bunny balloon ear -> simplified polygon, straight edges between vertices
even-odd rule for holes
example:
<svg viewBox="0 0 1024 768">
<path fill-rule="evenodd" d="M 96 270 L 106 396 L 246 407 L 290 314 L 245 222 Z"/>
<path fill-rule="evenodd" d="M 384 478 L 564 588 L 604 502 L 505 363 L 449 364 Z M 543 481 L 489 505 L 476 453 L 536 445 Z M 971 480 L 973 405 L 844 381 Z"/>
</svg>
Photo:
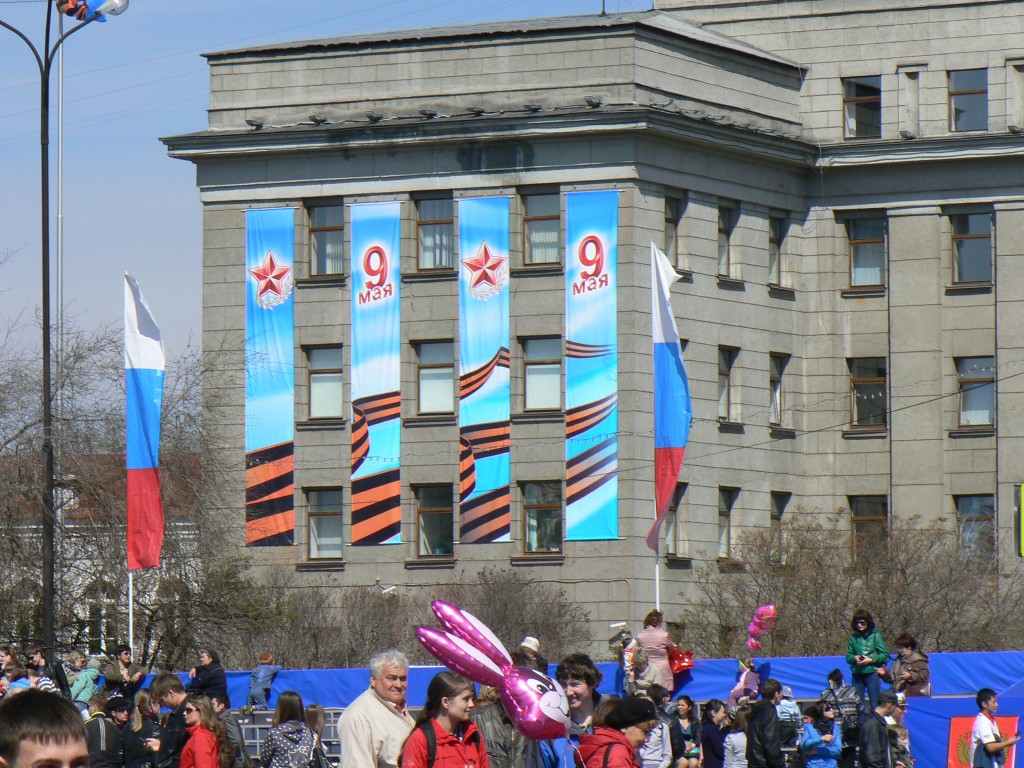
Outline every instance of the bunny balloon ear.
<svg viewBox="0 0 1024 768">
<path fill-rule="evenodd" d="M 418 639 L 431 654 L 447 667 L 472 681 L 495 687 L 500 685 L 504 677 L 501 668 L 485 654 L 460 637 L 429 627 L 419 626 L 415 631 Z"/>
<path fill-rule="evenodd" d="M 447 602 L 435 600 L 431 605 L 433 612 L 444 628 L 461 638 L 477 649 L 500 668 L 512 664 L 510 655 L 504 645 L 489 628 L 472 615 Z"/>
</svg>

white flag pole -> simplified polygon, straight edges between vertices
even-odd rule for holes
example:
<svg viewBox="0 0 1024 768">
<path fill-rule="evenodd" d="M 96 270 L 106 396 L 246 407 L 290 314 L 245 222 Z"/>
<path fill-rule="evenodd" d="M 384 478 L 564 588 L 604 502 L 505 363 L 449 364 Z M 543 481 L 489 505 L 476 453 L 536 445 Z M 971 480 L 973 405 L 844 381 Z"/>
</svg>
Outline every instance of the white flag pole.
<svg viewBox="0 0 1024 768">
<path fill-rule="evenodd" d="M 133 571 L 128 571 L 128 630 L 127 643 L 135 653 L 134 642 L 134 617 L 133 580 Z"/>
</svg>

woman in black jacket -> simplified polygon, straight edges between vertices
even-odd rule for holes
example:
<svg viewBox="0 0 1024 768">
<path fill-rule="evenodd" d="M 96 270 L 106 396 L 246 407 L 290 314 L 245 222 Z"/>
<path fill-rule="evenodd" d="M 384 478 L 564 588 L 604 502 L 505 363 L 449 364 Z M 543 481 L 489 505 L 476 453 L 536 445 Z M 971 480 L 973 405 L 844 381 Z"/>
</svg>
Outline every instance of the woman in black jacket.
<svg viewBox="0 0 1024 768">
<path fill-rule="evenodd" d="M 722 728 L 729 715 L 726 706 L 721 700 L 713 699 L 706 703 L 703 709 L 701 735 L 701 751 L 703 768 L 722 768 L 724 759 L 724 749 L 725 733 Z"/>
<path fill-rule="evenodd" d="M 148 689 L 143 689 L 136 693 L 134 700 L 135 707 L 128 722 L 121 731 L 121 740 L 125 768 L 153 768 L 156 764 L 157 753 L 148 748 L 146 740 L 151 738 L 160 739 L 164 732 L 158 720 L 160 706 L 151 697 Z"/>
<path fill-rule="evenodd" d="M 191 695 L 202 695 L 212 698 L 217 697 L 223 700 L 227 695 L 227 687 L 226 674 L 220 663 L 218 654 L 211 650 L 202 650 L 200 654 L 200 665 L 189 671 L 190 682 L 184 690 Z"/>
</svg>

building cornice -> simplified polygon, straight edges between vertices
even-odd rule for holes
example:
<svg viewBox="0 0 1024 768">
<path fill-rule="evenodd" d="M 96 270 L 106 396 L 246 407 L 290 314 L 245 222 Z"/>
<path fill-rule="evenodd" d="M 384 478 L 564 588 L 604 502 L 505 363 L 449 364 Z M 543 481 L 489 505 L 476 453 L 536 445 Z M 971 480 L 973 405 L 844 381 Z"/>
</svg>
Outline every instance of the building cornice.
<svg viewBox="0 0 1024 768">
<path fill-rule="evenodd" d="M 476 142 L 552 140 L 577 136 L 592 139 L 601 135 L 644 132 L 711 146 L 727 151 L 751 154 L 801 166 L 811 166 L 817 149 L 796 138 L 796 126 L 790 134 L 749 124 L 739 125 L 726 117 L 686 115 L 680 111 L 630 104 L 533 115 L 506 113 L 473 117 L 397 118 L 374 123 L 355 121 L 318 126 L 307 124 L 240 131 L 207 131 L 161 138 L 171 157 L 200 163 L 232 158 L 265 156 L 270 154 L 369 151 L 382 148 Z"/>
<path fill-rule="evenodd" d="M 984 133 L 968 135 L 962 134 L 941 137 L 865 143 L 828 145 L 822 146 L 815 166 L 819 169 L 946 161 L 973 160 L 1024 156 L 1024 135 Z"/>
</svg>

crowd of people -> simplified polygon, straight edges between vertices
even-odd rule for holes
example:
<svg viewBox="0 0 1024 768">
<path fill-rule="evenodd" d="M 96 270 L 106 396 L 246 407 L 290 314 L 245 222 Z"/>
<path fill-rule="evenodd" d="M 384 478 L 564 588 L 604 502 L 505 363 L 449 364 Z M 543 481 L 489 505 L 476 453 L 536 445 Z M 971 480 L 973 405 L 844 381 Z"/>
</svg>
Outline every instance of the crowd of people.
<svg viewBox="0 0 1024 768">
<path fill-rule="evenodd" d="M 903 720 L 908 698 L 930 694 L 928 657 L 907 632 L 896 637 L 894 658 L 869 613 L 854 612 L 847 654 L 851 683 L 839 668 L 830 673 L 820 697 L 800 708 L 788 687 L 774 678 L 760 679 L 754 659 L 741 657 L 735 687 L 700 706 L 684 693 L 673 700 L 673 675 L 668 663 L 671 642 L 655 610 L 623 657 L 625 683 L 619 695 L 599 693 L 603 675 L 590 656 L 573 652 L 559 661 L 554 675 L 567 695 L 570 726 L 563 738 L 532 740 L 520 734 L 493 689 L 481 688 L 453 671 L 441 671 L 429 683 L 424 704 L 414 718 L 407 699 L 409 660 L 398 649 L 378 653 L 370 660 L 369 687 L 344 710 L 339 723 L 343 768 L 850 768 L 914 768 L 909 732 Z M 21 768 L 41 764 L 38 752 L 67 745 L 61 757 L 44 764 L 71 768 L 251 768 L 239 722 L 232 713 L 225 673 L 214 650 L 204 650 L 185 683 L 176 673 L 162 672 L 144 689 L 145 673 L 132 663 L 131 649 L 121 645 L 106 668 L 77 654 L 51 667 L 41 649 L 0 646 L 4 677 L 0 707 L 0 768 Z M 289 690 L 278 694 L 271 727 L 258 746 L 261 768 L 332 768 L 322 741 L 326 712 L 317 704 L 305 705 L 300 694 Z M 973 768 L 997 768 L 1004 750 L 1017 742 L 1021 736 L 1001 734 L 995 717 L 999 697 L 985 687 L 977 693 L 978 714 L 971 740 Z M 251 676 L 249 697 L 242 711 L 265 706 L 277 664 L 265 653 Z M 514 664 L 549 671 L 537 638 L 527 637 L 512 655 Z M 23 762 L 24 748 L 33 760 Z"/>
</svg>

